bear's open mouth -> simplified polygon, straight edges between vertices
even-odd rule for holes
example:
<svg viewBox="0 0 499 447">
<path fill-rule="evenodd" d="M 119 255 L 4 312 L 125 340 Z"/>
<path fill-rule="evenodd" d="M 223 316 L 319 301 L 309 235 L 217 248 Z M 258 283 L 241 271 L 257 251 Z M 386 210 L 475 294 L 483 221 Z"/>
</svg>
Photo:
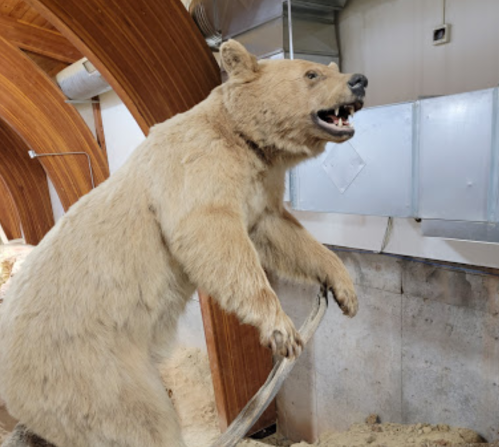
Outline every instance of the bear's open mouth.
<svg viewBox="0 0 499 447">
<path fill-rule="evenodd" d="M 354 113 L 362 108 L 363 104 L 360 100 L 355 102 L 334 107 L 334 108 L 321 110 L 314 115 L 315 122 L 322 128 L 334 136 L 344 136 L 353 135 L 354 131 L 353 123 L 350 120 Z"/>
</svg>

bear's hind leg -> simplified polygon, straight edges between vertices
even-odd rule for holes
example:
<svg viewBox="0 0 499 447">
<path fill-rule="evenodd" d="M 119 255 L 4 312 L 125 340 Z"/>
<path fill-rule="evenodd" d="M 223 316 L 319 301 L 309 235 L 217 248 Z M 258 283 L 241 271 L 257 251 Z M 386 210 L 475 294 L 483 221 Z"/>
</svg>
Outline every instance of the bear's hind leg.
<svg viewBox="0 0 499 447">
<path fill-rule="evenodd" d="M 98 422 L 87 434 L 89 446 L 96 447 L 186 447 L 183 441 L 177 415 L 169 398 L 159 379 L 156 387 L 149 388 L 148 393 L 140 385 L 132 389 L 122 390 L 121 402 L 113 408 L 107 408 L 106 414 L 95 415 Z"/>
</svg>

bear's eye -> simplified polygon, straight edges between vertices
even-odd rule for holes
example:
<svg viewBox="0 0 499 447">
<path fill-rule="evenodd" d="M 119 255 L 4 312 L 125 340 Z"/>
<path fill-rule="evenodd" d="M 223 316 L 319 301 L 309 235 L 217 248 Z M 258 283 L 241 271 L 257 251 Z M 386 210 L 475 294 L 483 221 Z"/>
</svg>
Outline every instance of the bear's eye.
<svg viewBox="0 0 499 447">
<path fill-rule="evenodd" d="M 319 74 L 314 71 L 310 71 L 306 73 L 306 77 L 311 80 L 318 78 Z"/>
</svg>

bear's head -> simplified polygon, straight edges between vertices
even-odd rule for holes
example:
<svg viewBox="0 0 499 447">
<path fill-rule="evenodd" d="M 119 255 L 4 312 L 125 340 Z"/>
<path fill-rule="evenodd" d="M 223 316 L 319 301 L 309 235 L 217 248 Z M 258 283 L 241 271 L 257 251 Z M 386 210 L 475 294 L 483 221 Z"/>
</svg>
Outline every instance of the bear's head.
<svg viewBox="0 0 499 447">
<path fill-rule="evenodd" d="M 230 40 L 221 46 L 221 56 L 222 64 L 229 76 L 228 80 L 222 87 L 224 104 L 236 132 L 261 148 L 270 147 L 283 158 L 288 158 L 291 162 L 316 155 L 323 151 L 327 141 L 343 142 L 354 136 L 354 129 L 350 117 L 363 106 L 367 79 L 361 74 L 342 74 L 334 63 L 327 66 L 303 60 L 266 60 L 258 62 L 242 45 L 235 41 Z"/>
</svg>

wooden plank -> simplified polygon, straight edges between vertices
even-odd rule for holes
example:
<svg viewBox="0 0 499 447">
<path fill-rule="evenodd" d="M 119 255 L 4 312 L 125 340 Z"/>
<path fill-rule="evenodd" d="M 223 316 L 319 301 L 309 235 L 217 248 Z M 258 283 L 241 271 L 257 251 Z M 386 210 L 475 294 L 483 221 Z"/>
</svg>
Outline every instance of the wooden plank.
<svg viewBox="0 0 499 447">
<path fill-rule="evenodd" d="M 29 51 L 23 50 L 24 53 L 43 70 L 49 77 L 53 77 L 63 69 L 69 65 L 67 63 L 63 62 L 34 53 Z"/>
<path fill-rule="evenodd" d="M 55 30 L 55 29 L 48 21 L 38 14 L 38 12 L 24 2 L 24 0 L 0 0 L 0 14 L 6 15 L 14 19 L 20 20 L 20 21 L 31 24 L 36 25 L 43 28 Z"/>
<path fill-rule="evenodd" d="M 12 14 L 16 9 L 20 3 L 24 3 L 20 0 L 1 0 L 0 7 L 0 13 L 3 14 Z"/>
<path fill-rule="evenodd" d="M 216 402 L 221 430 L 225 431 L 246 404 L 265 382 L 272 368 L 272 358 L 270 350 L 263 348 L 260 344 L 256 328 L 248 325 L 241 325 L 234 315 L 223 312 L 215 300 L 199 292 L 202 313 Z M 251 434 L 268 427 L 276 422 L 276 411 L 275 402 L 270 405 L 249 433 Z"/>
<path fill-rule="evenodd" d="M 46 175 L 38 160 L 30 158 L 28 154 L 29 147 L 25 143 L 8 124 L 0 119 L 0 174 L 16 206 L 26 243 L 36 245 L 54 225 L 54 220 Z"/>
<path fill-rule="evenodd" d="M 63 36 L 59 32 L 45 29 L 34 25 L 28 24 L 4 15 L 0 15 L 0 35 L 12 43 L 19 48 L 33 52 L 62 62 L 71 63 L 77 61 L 83 57 L 81 53 Z"/>
<path fill-rule="evenodd" d="M 13 200 L 10 191 L 0 175 L 0 224 L 8 240 L 17 239 L 22 237 L 21 228 L 21 224 L 16 206 Z"/>
<path fill-rule="evenodd" d="M 98 96 L 91 99 L 95 102 L 92 103 L 94 120 L 96 135 L 97 143 L 98 143 L 107 160 L 107 149 L 106 144 L 103 124 L 102 117 L 100 100 Z"/>
<path fill-rule="evenodd" d="M 96 186 L 109 176 L 107 161 L 88 127 L 74 107 L 65 102 L 65 96 L 53 81 L 21 51 L 0 36 L 0 53 L 2 57 L 0 68 L 0 117 L 19 134 L 29 148 L 34 150 L 39 154 L 64 154 L 70 152 L 81 152 L 85 154 L 48 156 L 38 158 L 54 185 L 63 206 L 66 210 L 82 196 L 92 189 L 92 184 L 87 154 L 91 161 L 94 182 Z"/>
</svg>

